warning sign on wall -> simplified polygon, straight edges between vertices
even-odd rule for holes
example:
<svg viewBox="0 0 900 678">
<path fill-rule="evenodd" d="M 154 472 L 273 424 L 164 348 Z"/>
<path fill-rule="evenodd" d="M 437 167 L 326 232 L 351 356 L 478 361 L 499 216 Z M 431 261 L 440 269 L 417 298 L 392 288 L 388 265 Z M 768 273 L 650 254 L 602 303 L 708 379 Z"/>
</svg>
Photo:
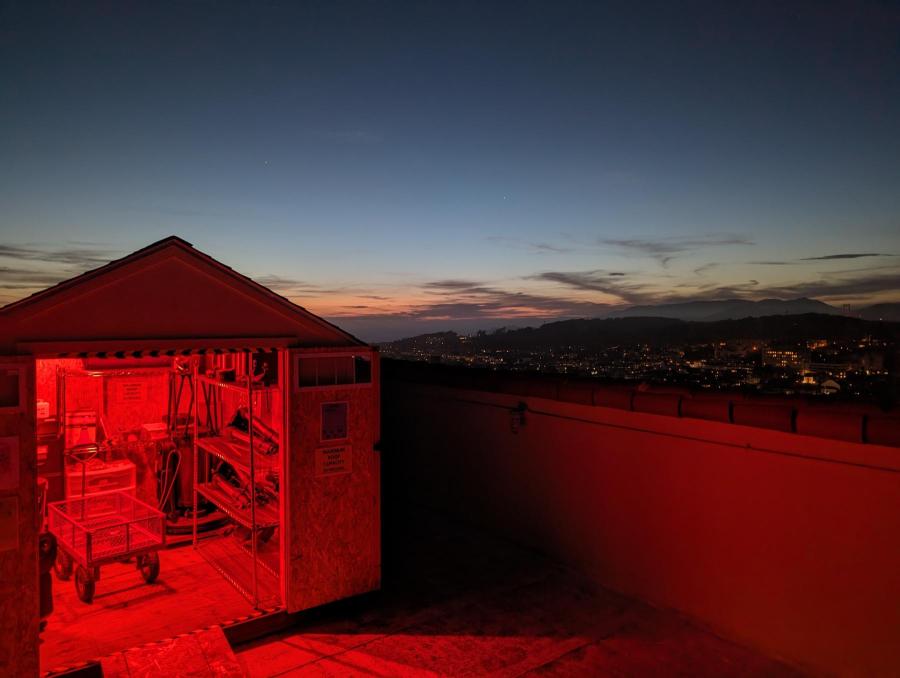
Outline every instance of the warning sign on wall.
<svg viewBox="0 0 900 678">
<path fill-rule="evenodd" d="M 326 476 L 349 473 L 352 471 L 351 450 L 350 446 L 342 445 L 340 446 L 334 446 L 317 448 L 315 454 L 315 466 L 316 476 Z"/>
<path fill-rule="evenodd" d="M 142 381 L 127 381 L 121 383 L 119 387 L 119 402 L 144 402 L 147 398 L 146 383 Z"/>
</svg>

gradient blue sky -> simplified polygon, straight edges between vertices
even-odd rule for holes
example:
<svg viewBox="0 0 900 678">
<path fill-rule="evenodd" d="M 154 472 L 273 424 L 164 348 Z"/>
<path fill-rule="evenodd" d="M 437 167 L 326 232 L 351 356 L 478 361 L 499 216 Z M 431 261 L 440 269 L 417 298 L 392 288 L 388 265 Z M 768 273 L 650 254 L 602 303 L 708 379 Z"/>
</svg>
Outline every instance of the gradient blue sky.
<svg viewBox="0 0 900 678">
<path fill-rule="evenodd" d="M 811 296 L 838 304 L 900 300 L 900 5 L 886 2 L 810 3 L 470 3 L 230 2 L 128 3 L 4 2 L 0 14 L 0 298 L 3 303 L 172 233 L 366 338 L 376 340 L 436 329 L 472 329 L 564 317 L 601 315 L 612 307 L 694 298 Z"/>
</svg>

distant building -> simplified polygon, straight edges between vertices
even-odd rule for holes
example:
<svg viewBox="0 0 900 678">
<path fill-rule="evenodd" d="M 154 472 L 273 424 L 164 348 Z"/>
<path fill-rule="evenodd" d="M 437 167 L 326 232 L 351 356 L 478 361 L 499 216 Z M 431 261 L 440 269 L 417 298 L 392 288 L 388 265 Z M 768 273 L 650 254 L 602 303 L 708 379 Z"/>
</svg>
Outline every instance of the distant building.
<svg viewBox="0 0 900 678">
<path fill-rule="evenodd" d="M 846 362 L 817 362 L 815 363 L 809 363 L 808 367 L 810 371 L 816 374 L 830 377 L 838 379 L 845 379 L 851 368 L 850 364 Z"/>
<path fill-rule="evenodd" d="M 840 385 L 834 380 L 829 379 L 822 382 L 820 386 L 820 389 L 823 394 L 831 394 L 838 393 L 841 389 Z"/>
<path fill-rule="evenodd" d="M 768 348 L 763 351 L 762 361 L 764 365 L 785 368 L 793 368 L 797 369 L 802 367 L 806 357 L 799 351 L 794 349 L 784 349 Z"/>
</svg>

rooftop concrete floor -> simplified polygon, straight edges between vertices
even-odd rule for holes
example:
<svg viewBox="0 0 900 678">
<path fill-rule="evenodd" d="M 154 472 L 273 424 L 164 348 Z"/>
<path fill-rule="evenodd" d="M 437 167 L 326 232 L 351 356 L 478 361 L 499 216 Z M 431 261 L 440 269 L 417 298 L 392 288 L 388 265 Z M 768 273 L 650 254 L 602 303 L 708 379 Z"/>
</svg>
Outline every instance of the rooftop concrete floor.
<svg viewBox="0 0 900 678">
<path fill-rule="evenodd" d="M 78 599 L 73 581 L 53 580 L 54 610 L 48 619 L 47 629 L 41 634 L 40 659 L 42 672 L 73 665 L 128 648 L 170 637 L 251 613 L 253 608 L 192 546 L 186 545 L 160 552 L 161 569 L 159 578 L 151 584 L 146 584 L 137 571 L 133 560 L 127 563 L 114 563 L 102 566 L 93 603 L 87 604 Z"/>
<path fill-rule="evenodd" d="M 249 676 L 672 676 L 797 676 L 793 669 L 704 631 L 673 612 L 658 610 L 640 602 L 597 587 L 575 573 L 539 555 L 423 511 L 409 509 L 401 519 L 394 515 L 388 524 L 405 526 L 386 537 L 383 591 L 346 609 L 327 613 L 284 632 L 236 649 L 237 657 Z"/>
</svg>

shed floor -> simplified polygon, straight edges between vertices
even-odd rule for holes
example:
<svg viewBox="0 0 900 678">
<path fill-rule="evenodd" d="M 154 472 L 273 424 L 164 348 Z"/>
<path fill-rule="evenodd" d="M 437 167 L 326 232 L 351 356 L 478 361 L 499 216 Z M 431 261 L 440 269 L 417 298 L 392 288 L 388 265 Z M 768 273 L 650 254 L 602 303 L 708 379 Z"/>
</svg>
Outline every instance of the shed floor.
<svg viewBox="0 0 900 678">
<path fill-rule="evenodd" d="M 248 676 L 561 676 L 797 676 L 793 670 L 764 656 L 721 639 L 672 612 L 659 610 L 593 585 L 571 571 L 532 552 L 418 510 L 410 510 L 385 522 L 395 532 L 386 535 L 384 591 L 356 605 L 317 615 L 287 631 L 236 648 L 238 658 Z"/>
<path fill-rule="evenodd" d="M 93 604 L 85 604 L 78 599 L 73 580 L 65 581 L 53 580 L 54 610 L 41 637 L 40 658 L 42 671 L 68 666 L 149 642 L 167 638 L 252 613 L 252 605 L 189 545 L 160 551 L 160 577 L 152 584 L 145 583 L 133 563 L 116 563 L 102 567 Z"/>
</svg>

